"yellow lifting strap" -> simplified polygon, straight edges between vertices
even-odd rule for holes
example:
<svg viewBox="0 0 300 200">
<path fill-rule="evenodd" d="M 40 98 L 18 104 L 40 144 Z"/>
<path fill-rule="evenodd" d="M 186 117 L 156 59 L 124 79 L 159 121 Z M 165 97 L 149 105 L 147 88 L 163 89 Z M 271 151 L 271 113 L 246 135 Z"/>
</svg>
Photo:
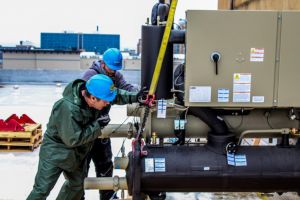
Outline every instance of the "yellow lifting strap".
<svg viewBox="0 0 300 200">
<path fill-rule="evenodd" d="M 163 61 L 168 43 L 171 30 L 172 27 L 175 14 L 175 12 L 178 0 L 172 0 L 169 12 L 167 21 L 166 26 L 163 37 L 159 52 L 156 63 L 155 68 L 152 79 L 149 92 L 149 95 L 154 95 L 154 93 L 155 93 L 158 81 L 162 66 Z"/>
</svg>

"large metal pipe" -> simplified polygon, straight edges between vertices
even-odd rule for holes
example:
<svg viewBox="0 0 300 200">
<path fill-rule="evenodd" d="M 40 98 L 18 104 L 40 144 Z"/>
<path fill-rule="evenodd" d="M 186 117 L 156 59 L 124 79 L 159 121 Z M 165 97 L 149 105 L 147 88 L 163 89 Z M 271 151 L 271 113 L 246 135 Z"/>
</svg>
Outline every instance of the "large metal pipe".
<svg viewBox="0 0 300 200">
<path fill-rule="evenodd" d="M 240 111 L 236 110 L 228 111 L 230 110 L 218 111 L 217 113 L 219 117 L 225 121 L 229 128 L 229 131 L 233 133 L 238 136 L 244 131 L 259 130 L 268 130 L 268 133 L 264 131 L 260 132 L 253 133 L 250 135 L 244 137 L 280 137 L 275 129 L 290 128 L 294 128 L 298 129 L 299 125 L 299 120 L 292 120 L 288 117 L 289 109 L 282 109 L 274 110 L 270 111 L 269 109 L 252 109 L 254 110 L 244 111 L 245 114 L 236 114 Z M 162 138 L 167 137 L 174 137 L 173 130 L 174 132 L 174 121 L 181 111 L 173 107 L 173 108 L 168 107 L 167 111 L 167 115 L 164 119 L 156 117 L 158 112 L 152 111 L 148 121 L 144 132 L 144 136 L 150 136 L 154 131 L 158 137 Z M 208 132 L 212 130 L 202 121 L 198 118 L 191 115 L 187 115 L 186 133 L 186 137 L 206 137 Z M 129 105 L 127 108 L 127 112 L 129 116 L 141 116 L 143 109 L 137 109 L 136 105 Z M 274 128 L 273 134 L 270 134 Z"/>
<path fill-rule="evenodd" d="M 122 125 L 118 124 L 109 124 L 106 128 L 102 130 L 103 134 L 100 138 L 104 138 L 111 137 L 109 138 L 119 137 L 123 137 L 132 138 L 133 134 L 133 129 L 132 124 L 124 124 Z M 186 137 L 191 138 L 206 138 L 207 134 L 210 130 L 208 126 L 196 117 L 192 116 L 188 116 L 188 120 L 190 124 L 186 126 L 187 128 Z M 287 131 L 292 130 L 288 128 L 284 128 L 282 129 L 277 129 L 245 130 L 240 136 L 239 143 L 241 143 L 242 139 L 247 138 L 272 138 L 276 137 L 278 138 Z M 168 120 L 164 119 L 162 123 L 158 123 L 160 119 L 155 118 L 153 122 L 157 124 L 153 129 L 152 127 L 152 133 L 155 132 L 156 137 L 160 138 L 175 137 L 171 130 L 172 130 L 173 126 L 173 118 Z M 144 133 L 144 137 L 148 136 L 151 132 L 146 129 Z M 294 136 L 296 135 L 291 135 Z"/>
<path fill-rule="evenodd" d="M 151 83 L 155 67 L 161 44 L 161 42 L 164 32 L 165 26 L 154 26 L 148 25 L 146 26 L 142 26 L 142 46 L 141 67 L 142 65 L 141 72 L 141 86 L 149 88 Z M 172 99 L 171 87 L 172 89 L 173 67 L 173 45 L 168 44 L 162 65 L 160 76 L 158 82 L 158 86 L 155 93 L 157 99 Z"/>
<path fill-rule="evenodd" d="M 121 177 L 115 176 L 114 177 L 110 177 L 92 178 L 85 178 L 84 183 L 84 189 L 88 189 L 107 190 L 112 190 L 116 191 L 120 189 L 123 190 L 127 190 L 128 188 L 127 181 L 125 177 Z"/>
<path fill-rule="evenodd" d="M 245 162 L 240 166 L 236 166 L 228 165 L 226 155 L 215 153 L 205 146 L 197 146 L 192 147 L 184 146 L 154 147 L 143 148 L 149 153 L 146 157 L 141 158 L 141 174 L 140 178 L 141 184 L 141 192 L 147 193 L 164 191 L 169 192 L 194 192 L 198 191 L 203 192 L 258 192 L 256 191 L 272 192 L 299 191 L 300 175 L 300 167 L 299 163 L 300 157 L 300 147 L 287 148 L 259 146 L 247 146 L 239 147 L 237 154 L 245 158 Z M 129 194 L 133 192 L 131 187 L 134 181 L 131 166 L 127 168 L 127 180 L 129 187 Z M 130 158 L 132 161 L 132 154 Z M 130 164 L 134 162 L 130 161 Z"/>
<path fill-rule="evenodd" d="M 131 103 L 133 104 L 128 104 L 126 105 L 127 111 L 126 109 L 127 115 L 128 116 L 139 117 L 141 116 L 141 112 L 143 108 L 144 107 L 139 106 L 139 103 Z"/>
<path fill-rule="evenodd" d="M 186 31 L 184 30 L 171 30 L 170 38 L 169 39 L 169 43 L 178 44 L 183 44 L 185 43 L 185 39 Z"/>
<path fill-rule="evenodd" d="M 281 129 L 277 129 L 261 130 L 247 130 L 241 133 L 240 137 L 237 144 L 240 145 L 243 139 L 244 138 L 249 137 L 253 137 L 253 134 L 257 135 L 258 134 L 268 134 L 269 138 L 279 137 L 283 134 L 288 134 L 292 131 L 290 129 L 285 128 Z"/>
<path fill-rule="evenodd" d="M 129 124 L 109 124 L 104 128 L 101 131 L 102 133 L 100 137 L 99 138 L 119 137 L 124 137 L 131 138 L 133 134 L 133 124 L 131 123 L 127 123 Z"/>
<path fill-rule="evenodd" d="M 212 133 L 216 135 L 227 135 L 228 133 L 228 129 L 226 124 L 223 119 L 221 119 L 213 109 L 204 107 L 192 107 L 188 109 L 188 112 L 197 117 L 208 125 L 211 130 Z"/>
</svg>

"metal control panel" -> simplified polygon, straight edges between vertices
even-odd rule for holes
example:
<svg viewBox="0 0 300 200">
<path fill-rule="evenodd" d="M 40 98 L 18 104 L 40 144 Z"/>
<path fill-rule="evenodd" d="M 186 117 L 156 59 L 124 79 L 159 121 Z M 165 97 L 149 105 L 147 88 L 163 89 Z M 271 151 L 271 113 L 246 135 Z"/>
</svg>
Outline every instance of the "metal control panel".
<svg viewBox="0 0 300 200">
<path fill-rule="evenodd" d="M 295 36 L 300 34 L 299 27 L 295 27 L 296 22 L 300 20 L 299 12 L 255 11 L 204 11 L 188 10 L 187 15 L 186 54 L 185 85 L 185 106 L 233 107 L 271 107 L 278 106 L 283 107 L 296 106 L 300 106 L 300 93 L 296 94 L 288 90 L 293 83 L 290 77 L 298 78 L 300 70 L 296 69 L 297 48 L 300 44 L 300 40 Z M 294 51 L 291 55 L 288 51 Z M 294 100 L 290 101 L 291 96 Z M 294 29 L 298 29 L 295 33 Z"/>
<path fill-rule="evenodd" d="M 300 12 L 282 12 L 281 18 L 282 20 L 280 36 L 280 50 L 278 53 L 277 60 L 279 64 L 278 75 L 278 92 L 276 98 L 278 99 L 277 104 L 278 107 L 300 107 L 300 88 L 299 90 L 300 81 L 299 83 L 300 77 L 300 23 L 299 25 L 300 17 Z"/>
</svg>

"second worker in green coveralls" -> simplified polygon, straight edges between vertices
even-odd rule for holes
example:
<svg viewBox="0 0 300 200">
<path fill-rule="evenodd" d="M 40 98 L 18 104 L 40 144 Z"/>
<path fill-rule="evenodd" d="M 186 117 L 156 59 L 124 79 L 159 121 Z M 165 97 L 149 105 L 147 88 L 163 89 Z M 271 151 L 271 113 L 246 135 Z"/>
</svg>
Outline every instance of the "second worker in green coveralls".
<svg viewBox="0 0 300 200">
<path fill-rule="evenodd" d="M 30 200 L 39 200 L 46 199 L 62 172 L 66 180 L 59 193 L 57 199 L 62 200 L 72 200 L 81 199 L 83 192 L 83 183 L 85 175 L 86 163 L 86 157 L 92 146 L 94 140 L 101 135 L 101 129 L 109 123 L 110 119 L 108 115 L 101 114 L 102 109 L 115 99 L 116 93 L 112 80 L 107 75 L 94 75 L 90 80 L 86 82 L 82 80 L 76 80 L 67 85 L 63 93 L 63 98 L 59 100 L 54 104 L 41 147 L 40 151 L 38 168 L 33 189 L 27 199 Z"/>
</svg>

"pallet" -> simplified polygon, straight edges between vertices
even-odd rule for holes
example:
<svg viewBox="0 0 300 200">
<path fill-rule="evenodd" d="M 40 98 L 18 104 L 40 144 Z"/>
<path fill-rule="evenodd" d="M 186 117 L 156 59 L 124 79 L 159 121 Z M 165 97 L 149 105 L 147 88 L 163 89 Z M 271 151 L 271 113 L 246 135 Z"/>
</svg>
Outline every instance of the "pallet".
<svg viewBox="0 0 300 200">
<path fill-rule="evenodd" d="M 42 131 L 41 124 L 24 124 L 23 126 L 25 129 L 25 131 L 20 131 L 16 132 L 10 131 L 0 131 L 0 152 L 21 152 L 32 151 L 35 149 L 41 144 L 42 140 Z"/>
</svg>

